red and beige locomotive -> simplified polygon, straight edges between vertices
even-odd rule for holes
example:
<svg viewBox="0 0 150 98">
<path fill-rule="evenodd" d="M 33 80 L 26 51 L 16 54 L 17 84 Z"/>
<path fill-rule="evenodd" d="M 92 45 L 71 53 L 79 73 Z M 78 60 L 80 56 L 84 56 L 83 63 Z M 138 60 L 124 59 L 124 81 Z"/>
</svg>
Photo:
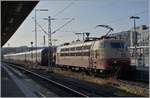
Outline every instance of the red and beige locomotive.
<svg viewBox="0 0 150 98">
<path fill-rule="evenodd" d="M 58 47 L 56 53 L 56 64 L 61 66 L 64 67 L 73 69 L 84 70 L 92 72 L 101 72 L 108 74 L 108 73 L 119 74 L 123 74 L 127 73 L 128 70 L 130 65 L 130 58 L 127 45 L 126 44 L 123 40 L 116 39 L 115 37 L 106 36 L 111 32 L 109 31 L 113 31 L 114 30 L 110 27 L 106 25 L 97 25 L 103 27 L 110 29 L 105 36 L 103 36 L 100 38 L 92 38 L 91 36 L 92 41 L 88 36 L 89 36 L 89 33 L 85 33 L 87 34 L 87 40 L 81 42 L 73 43 L 71 44 Z M 122 73 L 119 73 L 120 72 Z"/>
<path fill-rule="evenodd" d="M 130 60 L 129 56 L 128 49 L 124 41 L 111 38 L 105 37 L 98 40 L 84 42 L 76 43 L 71 44 L 63 46 L 57 48 L 56 57 L 56 64 L 62 66 L 70 68 L 77 68 L 80 70 L 85 69 L 83 70 L 88 70 L 96 72 L 108 72 L 114 70 L 120 70 L 124 71 L 128 70 L 130 64 Z"/>
</svg>

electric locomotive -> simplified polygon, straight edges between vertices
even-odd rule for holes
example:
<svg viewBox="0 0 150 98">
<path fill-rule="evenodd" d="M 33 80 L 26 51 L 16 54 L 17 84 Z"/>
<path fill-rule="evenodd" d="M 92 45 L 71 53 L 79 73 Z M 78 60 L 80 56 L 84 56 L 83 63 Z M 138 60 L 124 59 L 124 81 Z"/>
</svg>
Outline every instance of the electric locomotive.
<svg viewBox="0 0 150 98">
<path fill-rule="evenodd" d="M 122 40 L 119 40 L 114 37 L 108 36 L 107 35 L 108 35 L 110 31 L 113 31 L 113 29 L 108 26 L 103 25 L 99 25 L 97 26 L 102 26 L 107 28 L 111 30 L 104 36 L 103 36 L 100 38 L 96 38 L 88 37 L 89 35 L 88 33 L 87 36 L 86 40 L 74 43 L 68 44 L 63 46 L 57 47 L 56 56 L 56 64 L 62 67 L 64 67 L 68 69 L 85 70 L 85 71 L 108 74 L 119 75 L 120 73 L 123 74 L 127 73 L 128 70 L 130 65 L 130 57 L 126 43 Z"/>
</svg>

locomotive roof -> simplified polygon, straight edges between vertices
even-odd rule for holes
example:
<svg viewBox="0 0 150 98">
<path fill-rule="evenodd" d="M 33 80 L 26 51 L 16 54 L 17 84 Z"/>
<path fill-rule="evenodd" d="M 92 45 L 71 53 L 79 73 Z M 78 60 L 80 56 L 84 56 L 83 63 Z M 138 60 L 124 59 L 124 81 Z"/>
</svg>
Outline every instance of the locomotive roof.
<svg viewBox="0 0 150 98">
<path fill-rule="evenodd" d="M 74 47 L 87 45 L 91 45 L 94 41 L 89 41 L 91 42 L 82 42 L 78 43 L 80 42 L 76 43 L 74 43 L 67 45 L 61 46 L 58 48 L 65 48 Z"/>
<path fill-rule="evenodd" d="M 10 56 L 13 55 L 11 56 L 16 55 L 21 55 L 31 53 L 31 52 L 34 53 L 37 51 L 35 50 L 31 51 L 29 51 L 17 53 L 6 54 L 3 56 Z M 41 52 L 45 49 L 47 48 L 41 48 L 43 49 L 39 49 L 38 48 L 37 53 Z"/>
<path fill-rule="evenodd" d="M 91 41 L 83 42 L 84 41 L 80 42 L 74 43 L 68 45 L 60 46 L 58 47 L 61 48 L 68 48 L 81 46 L 90 45 L 94 42 L 99 41 L 101 42 L 106 41 L 106 42 L 109 41 L 109 42 L 112 41 L 118 41 L 122 42 L 124 40 L 112 39 L 102 39 L 100 40 Z"/>
<path fill-rule="evenodd" d="M 97 41 L 104 42 L 125 42 L 123 40 L 113 39 L 102 39 L 100 40 L 90 41 L 84 42 L 80 42 L 74 43 L 67 45 L 57 47 L 57 51 L 60 52 L 61 49 L 66 48 L 70 48 L 83 46 L 93 45 L 91 44 Z"/>
</svg>

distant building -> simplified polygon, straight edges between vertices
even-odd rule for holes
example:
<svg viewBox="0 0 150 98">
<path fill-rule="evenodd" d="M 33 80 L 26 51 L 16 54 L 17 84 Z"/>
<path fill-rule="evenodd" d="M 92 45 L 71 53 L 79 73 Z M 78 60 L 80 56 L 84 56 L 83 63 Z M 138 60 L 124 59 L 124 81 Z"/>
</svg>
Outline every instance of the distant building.
<svg viewBox="0 0 150 98">
<path fill-rule="evenodd" d="M 134 47 L 135 43 L 136 42 L 137 42 L 136 46 L 148 46 L 149 44 L 149 27 L 145 25 L 140 26 L 136 27 L 136 32 L 137 33 L 133 32 L 133 29 L 129 30 L 116 33 L 113 33 L 112 36 L 114 36 L 118 39 L 121 39 L 126 41 L 128 45 L 128 46 L 132 46 L 133 45 Z M 131 42 L 130 38 L 131 40 L 131 32 L 133 34 L 132 38 L 132 42 Z"/>
<path fill-rule="evenodd" d="M 121 31 L 123 32 L 114 33 L 111 35 L 117 38 L 118 39 L 120 39 L 126 41 L 128 46 L 130 46 L 130 41 L 131 43 L 130 38 L 130 31 Z"/>
<path fill-rule="evenodd" d="M 142 59 L 144 62 L 142 66 L 149 66 L 149 27 L 145 25 L 143 25 L 141 26 L 136 27 L 136 32 L 134 32 L 133 28 L 130 30 L 120 32 L 111 34 L 113 36 L 117 38 L 117 39 L 121 39 L 127 42 L 128 47 L 132 47 L 130 49 L 131 54 L 131 58 L 132 60 L 136 58 L 137 59 L 139 59 L 144 58 Z M 133 50 L 135 46 L 136 46 L 138 50 L 136 51 L 136 55 L 133 51 Z M 138 62 L 140 61 L 136 60 L 135 61 L 134 63 L 137 65 L 139 65 Z M 131 37 L 131 32 L 132 34 L 132 40 Z M 143 56 L 145 57 L 142 57 Z"/>
<path fill-rule="evenodd" d="M 139 40 L 137 40 L 138 46 L 148 46 L 149 44 L 149 27 L 148 27 L 144 25 L 141 26 L 136 28 L 136 29 L 138 33 L 137 39 Z"/>
</svg>

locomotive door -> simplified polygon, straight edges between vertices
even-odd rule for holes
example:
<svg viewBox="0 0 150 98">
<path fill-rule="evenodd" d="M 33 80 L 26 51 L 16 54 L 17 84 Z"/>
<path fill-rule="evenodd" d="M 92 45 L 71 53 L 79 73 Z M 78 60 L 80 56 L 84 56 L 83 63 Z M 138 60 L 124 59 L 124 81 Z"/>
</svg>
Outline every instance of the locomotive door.
<svg viewBox="0 0 150 98">
<path fill-rule="evenodd" d="M 93 50 L 90 50 L 89 63 L 89 68 L 91 69 L 93 66 L 93 57 L 94 55 Z"/>
<path fill-rule="evenodd" d="M 99 41 L 94 41 L 92 46 L 91 47 L 90 56 L 89 63 L 89 67 L 93 69 L 97 69 L 96 68 L 98 65 L 98 51 Z"/>
</svg>

